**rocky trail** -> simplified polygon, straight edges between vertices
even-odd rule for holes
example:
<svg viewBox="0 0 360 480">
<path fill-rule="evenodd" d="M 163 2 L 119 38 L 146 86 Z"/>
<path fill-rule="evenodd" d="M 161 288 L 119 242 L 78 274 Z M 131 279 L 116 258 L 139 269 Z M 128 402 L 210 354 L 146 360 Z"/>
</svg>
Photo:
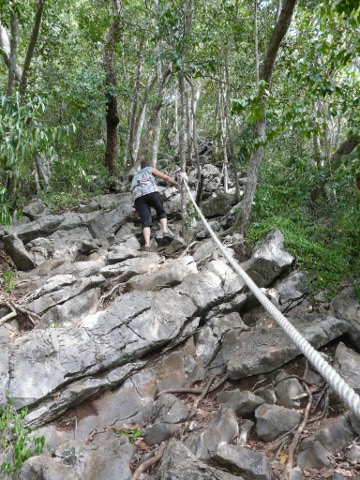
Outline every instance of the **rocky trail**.
<svg viewBox="0 0 360 480">
<path fill-rule="evenodd" d="M 193 218 L 193 241 L 186 244 L 180 236 L 180 195 L 175 188 L 161 188 L 175 240 L 166 247 L 155 241 L 160 232 L 154 229 L 151 252 L 140 252 L 140 228 L 135 220 L 125 180 L 116 193 L 100 196 L 70 212 L 53 213 L 37 199 L 24 210 L 24 218 L 13 226 L 0 229 L 0 260 L 2 279 L 0 303 L 0 404 L 4 404 L 10 391 L 16 408 L 29 408 L 24 421 L 46 439 L 44 452 L 30 457 L 18 472 L 20 480 L 113 480 L 214 480 L 262 480 L 288 478 L 292 480 L 325 478 L 336 480 L 360 478 L 360 420 L 346 408 L 266 311 L 260 306 L 239 277 L 232 271 L 200 223 Z M 360 393 L 360 308 L 352 285 L 347 285 L 329 302 L 312 295 L 310 278 L 296 268 L 296 260 L 285 249 L 282 233 L 272 230 L 261 243 L 250 248 L 238 234 L 223 238 L 228 249 L 262 290 L 314 347 L 321 351 L 352 388 Z M 204 165 L 206 179 L 202 210 L 219 235 L 231 225 L 236 207 L 233 193 L 219 193 L 220 173 L 214 165 Z M 16 283 L 9 289 L 9 267 L 17 266 Z M 9 459 L 10 450 L 3 446 L 0 463 Z M 190 186 L 195 186 L 195 175 L 189 177 Z"/>
</svg>

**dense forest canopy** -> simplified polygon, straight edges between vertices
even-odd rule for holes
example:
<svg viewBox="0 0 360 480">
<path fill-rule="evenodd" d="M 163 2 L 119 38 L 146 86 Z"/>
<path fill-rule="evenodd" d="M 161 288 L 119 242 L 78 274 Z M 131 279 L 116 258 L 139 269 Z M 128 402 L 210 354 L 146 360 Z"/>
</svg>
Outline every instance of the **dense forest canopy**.
<svg viewBox="0 0 360 480">
<path fill-rule="evenodd" d="M 278 227 L 284 231 L 287 242 L 304 265 L 330 270 L 333 283 L 352 276 L 359 264 L 359 202 L 360 172 L 358 147 L 360 118 L 359 97 L 360 8 L 357 0 L 168 0 L 164 1 L 120 0 L 0 0 L 1 103 L 0 152 L 0 223 L 8 223 L 34 194 L 59 208 L 75 200 L 111 190 L 114 177 L 126 173 L 144 157 L 168 169 L 197 169 L 200 182 L 201 166 L 199 155 L 202 146 L 211 144 L 213 162 L 221 167 L 225 192 L 234 184 L 239 202 L 238 216 L 233 228 L 254 241 L 270 228 Z M 244 190 L 240 191 L 238 179 L 247 176 Z M 319 274 L 318 283 L 326 278 Z"/>
</svg>

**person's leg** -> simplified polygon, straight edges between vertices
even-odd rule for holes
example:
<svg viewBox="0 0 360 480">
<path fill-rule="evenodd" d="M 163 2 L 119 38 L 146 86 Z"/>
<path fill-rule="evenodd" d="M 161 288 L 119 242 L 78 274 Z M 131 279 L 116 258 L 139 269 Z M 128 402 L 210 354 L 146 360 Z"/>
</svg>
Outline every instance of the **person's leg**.
<svg viewBox="0 0 360 480">
<path fill-rule="evenodd" d="M 167 220 L 167 218 L 163 218 L 159 219 L 159 222 L 161 226 L 163 233 L 168 233 Z"/>
<path fill-rule="evenodd" d="M 151 227 L 144 227 L 142 231 L 144 240 L 144 246 L 146 247 L 150 247 Z"/>
<path fill-rule="evenodd" d="M 135 202 L 135 207 L 139 214 L 142 225 L 142 232 L 144 240 L 144 246 L 149 248 L 150 244 L 152 220 L 152 219 L 150 206 L 146 197 L 149 195 L 145 195 L 147 196 L 139 197 Z"/>
<path fill-rule="evenodd" d="M 159 192 L 155 192 L 152 194 L 151 201 L 151 205 L 156 211 L 158 220 L 161 226 L 164 235 L 168 234 L 170 237 L 170 233 L 168 229 L 167 220 L 167 215 L 162 202 Z"/>
</svg>

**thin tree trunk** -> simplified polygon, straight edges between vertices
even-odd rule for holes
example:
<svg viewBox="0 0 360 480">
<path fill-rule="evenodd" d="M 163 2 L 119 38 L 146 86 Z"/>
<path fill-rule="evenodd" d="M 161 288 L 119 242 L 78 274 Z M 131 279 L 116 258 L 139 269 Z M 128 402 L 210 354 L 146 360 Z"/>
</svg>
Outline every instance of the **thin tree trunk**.
<svg viewBox="0 0 360 480">
<path fill-rule="evenodd" d="M 10 20 L 11 36 L 10 44 L 9 65 L 8 75 L 7 96 L 12 96 L 14 92 L 14 84 L 16 77 L 16 73 L 18 42 L 19 29 L 18 22 L 18 17 L 16 12 L 12 12 Z"/>
<path fill-rule="evenodd" d="M 27 51 L 23 67 L 21 80 L 19 90 L 20 95 L 24 95 L 26 91 L 29 71 L 31 62 L 33 57 L 36 44 L 38 39 L 43 13 L 45 2 L 45 0 L 38 0 L 38 2 L 34 25 Z"/>
<path fill-rule="evenodd" d="M 105 82 L 106 86 L 106 125 L 107 133 L 105 157 L 105 165 L 112 176 L 116 174 L 116 168 L 118 152 L 118 128 L 119 120 L 116 94 L 113 93 L 117 82 L 116 78 L 115 55 L 115 49 L 117 41 L 120 35 L 121 20 L 122 14 L 122 5 L 120 0 L 113 0 L 113 5 L 114 15 L 106 41 L 103 58 L 103 63 L 106 76 Z"/>
<path fill-rule="evenodd" d="M 10 67 L 10 59 L 11 49 L 9 37 L 5 29 L 1 23 L 0 24 L 0 53 L 2 56 L 5 64 L 9 71 Z M 16 64 L 15 71 L 15 77 L 16 81 L 20 82 L 22 73 L 21 68 L 17 65 Z"/>
<path fill-rule="evenodd" d="M 138 162 L 138 158 L 140 147 L 142 130 L 143 130 L 145 115 L 145 111 L 149 95 L 155 83 L 156 79 L 156 75 L 151 74 L 148 78 L 147 84 L 142 96 L 142 99 L 137 110 L 137 113 L 135 121 L 133 139 L 133 144 L 130 144 L 130 155 L 132 159 L 133 166 Z"/>
<path fill-rule="evenodd" d="M 179 125 L 178 129 L 179 135 L 179 157 L 181 169 L 182 172 L 186 173 L 186 164 L 185 137 L 185 126 L 186 122 L 185 103 L 185 86 L 184 75 L 181 71 L 178 76 L 178 80 L 180 99 Z M 181 204 L 182 226 L 182 232 L 183 236 L 187 241 L 188 232 L 186 202 L 187 204 L 186 191 L 183 185 L 181 187 Z"/>
<path fill-rule="evenodd" d="M 187 76 L 187 80 L 190 86 L 191 90 L 191 115 L 192 121 L 191 119 L 192 133 L 192 146 L 194 154 L 194 157 L 196 161 L 197 171 L 197 192 L 196 197 L 198 205 L 201 200 L 201 194 L 203 182 L 202 180 L 201 169 L 200 161 L 196 142 L 197 138 L 197 130 L 196 113 L 197 101 L 200 94 L 200 90 L 195 91 L 194 85 L 191 79 Z"/>
<path fill-rule="evenodd" d="M 144 103 L 139 120 L 137 123 L 137 126 L 133 143 L 132 154 L 133 161 L 133 165 L 139 164 L 138 159 L 141 140 L 141 138 L 146 117 L 146 109 L 147 105 L 145 104 Z"/>
<path fill-rule="evenodd" d="M 145 159 L 149 157 L 149 153 L 150 145 L 153 145 L 154 137 L 154 133 L 159 115 L 163 104 L 163 91 L 165 87 L 171 72 L 170 67 L 167 67 L 162 76 L 159 80 L 157 96 L 157 100 L 154 107 L 148 122 L 149 128 L 147 132 L 146 138 L 142 139 L 139 153 L 140 159 Z"/>
<path fill-rule="evenodd" d="M 241 233 L 246 233 L 249 227 L 253 202 L 257 186 L 259 169 L 264 153 L 264 143 L 266 132 L 266 100 L 263 96 L 263 114 L 261 119 L 256 122 L 255 131 L 255 135 L 258 146 L 252 154 L 250 159 L 247 176 L 247 182 L 243 200 L 240 205 L 239 215 L 234 226 L 239 226 Z M 281 11 L 275 26 L 266 52 L 262 69 L 259 78 L 267 83 L 271 83 L 272 74 L 279 48 L 282 41 L 288 30 L 296 3 L 296 0 L 285 0 Z"/>
<path fill-rule="evenodd" d="M 228 106 L 230 103 L 231 94 L 230 89 L 229 67 L 228 56 L 226 58 L 225 72 L 226 76 L 226 83 L 224 111 L 225 118 L 227 119 L 226 125 L 227 129 L 227 135 L 229 150 L 230 161 L 233 171 L 235 186 L 235 197 L 238 203 L 240 200 L 240 192 L 237 167 L 235 155 L 235 150 L 233 142 L 233 138 L 228 110 Z"/>
<path fill-rule="evenodd" d="M 260 69 L 259 56 L 258 35 L 258 5 L 257 1 L 259 0 L 254 0 L 254 36 L 255 58 L 255 75 L 256 85 L 258 88 L 259 84 L 259 75 Z"/>
<path fill-rule="evenodd" d="M 133 153 L 133 149 L 135 133 L 136 117 L 138 107 L 140 86 L 141 75 L 141 71 L 143 62 L 143 46 L 144 42 L 141 41 L 139 50 L 138 55 L 138 61 L 133 94 L 133 98 L 130 111 L 129 120 L 129 129 L 128 144 L 125 150 L 125 165 L 127 163 L 128 154 L 131 158 L 131 167 L 134 163 Z"/>
<path fill-rule="evenodd" d="M 220 94 L 220 110 L 219 108 L 220 116 L 221 138 L 221 143 L 223 158 L 223 167 L 224 189 L 224 193 L 228 193 L 229 189 L 228 184 L 228 166 L 227 143 L 227 124 L 226 126 L 227 119 L 224 112 L 225 108 L 226 100 L 224 91 L 221 91 Z M 223 86 L 220 88 L 223 90 Z"/>
</svg>

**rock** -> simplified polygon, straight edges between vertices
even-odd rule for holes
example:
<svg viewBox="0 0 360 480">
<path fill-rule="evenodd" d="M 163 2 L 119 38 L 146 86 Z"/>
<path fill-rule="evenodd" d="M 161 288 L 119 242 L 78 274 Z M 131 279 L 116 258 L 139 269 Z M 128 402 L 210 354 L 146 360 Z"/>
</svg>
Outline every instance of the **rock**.
<svg viewBox="0 0 360 480">
<path fill-rule="evenodd" d="M 133 277 L 128 283 L 137 290 L 156 290 L 162 288 L 172 287 L 179 284 L 189 275 L 194 273 L 198 273 L 198 270 L 192 256 L 185 256 L 178 259 L 170 260 L 165 264 L 160 266 L 154 273 L 150 273 L 147 275 L 141 275 Z"/>
<path fill-rule="evenodd" d="M 256 422 L 256 431 L 259 439 L 266 442 L 270 442 L 281 436 L 284 433 L 288 432 L 298 425 L 301 419 L 301 414 L 297 411 L 293 409 L 289 409 L 275 405 L 271 405 L 263 404 L 257 408 L 255 412 Z"/>
<path fill-rule="evenodd" d="M 341 417 L 332 418 L 324 420 L 321 424 L 320 429 L 318 429 L 315 435 L 316 440 L 318 441 L 332 454 L 348 446 L 356 437 L 349 423 L 348 418 L 344 416 L 339 416 Z"/>
<path fill-rule="evenodd" d="M 330 306 L 332 310 L 337 317 L 345 320 L 349 323 L 351 327 L 348 333 L 350 339 L 356 349 L 360 352 L 359 348 L 360 342 L 360 305 L 356 300 L 355 291 L 354 287 L 351 286 L 344 289 L 333 298 L 331 302 Z"/>
<path fill-rule="evenodd" d="M 35 264 L 34 258 L 32 254 L 27 251 L 23 243 L 16 233 L 14 234 L 10 234 L 3 237 L 4 244 L 4 248 L 6 252 L 13 260 L 19 270 L 26 271 L 32 270 L 34 268 Z"/>
<path fill-rule="evenodd" d="M 360 393 L 360 355 L 351 349 L 346 347 L 344 343 L 340 342 L 336 348 L 334 364 L 333 367 L 354 391 L 359 395 Z M 337 403 L 341 401 L 337 394 L 332 390 L 329 393 L 331 403 Z"/>
<path fill-rule="evenodd" d="M 177 397 L 171 394 L 162 394 L 154 404 L 153 408 L 152 417 L 152 422 L 176 423 L 183 422 L 188 418 L 189 413 L 188 409 L 183 402 L 177 399 Z"/>
<path fill-rule="evenodd" d="M 271 324 L 263 329 L 250 332 L 241 332 L 233 331 L 225 335 L 224 341 L 218 355 L 222 357 L 223 361 L 228 362 L 228 373 L 231 379 L 237 379 L 270 371 L 280 367 L 296 357 L 299 353 L 297 348 L 283 330 Z M 348 325 L 343 321 L 330 316 L 315 314 L 308 314 L 299 319 L 294 320 L 292 323 L 302 334 L 314 348 L 318 348 L 323 345 L 338 337 L 347 331 Z"/>
<path fill-rule="evenodd" d="M 113 233 L 116 234 L 117 230 L 133 215 L 133 209 L 131 205 L 130 196 L 126 195 L 119 200 L 117 208 L 107 211 L 103 211 L 94 221 L 90 222 L 89 226 L 89 230 L 91 234 L 95 239 L 102 236 L 106 236 Z"/>
<path fill-rule="evenodd" d="M 43 214 L 46 210 L 46 206 L 41 199 L 37 198 L 36 198 L 27 205 L 22 209 L 23 214 L 28 217 L 31 221 L 35 220 L 39 215 Z"/>
<path fill-rule="evenodd" d="M 259 287 L 264 287 L 268 285 L 278 277 L 281 273 L 290 268 L 294 261 L 294 258 L 284 250 L 283 242 L 284 238 L 280 231 L 277 230 L 269 233 L 265 239 L 255 250 L 250 260 L 242 264 L 243 268 Z"/>
<path fill-rule="evenodd" d="M 238 425 L 235 413 L 230 408 L 223 407 L 214 418 L 206 430 L 201 433 L 193 433 L 186 439 L 185 444 L 194 454 L 196 458 L 206 459 L 209 458 L 209 449 L 214 449 L 220 442 L 230 442 L 235 438 L 238 433 Z"/>
<path fill-rule="evenodd" d="M 272 471 L 269 461 L 264 453 L 256 452 L 242 446 L 229 445 L 224 442 L 219 444 L 211 455 L 211 459 L 235 473 L 241 475 L 246 480 L 271 480 L 272 476 Z"/>
<path fill-rule="evenodd" d="M 346 453 L 345 459 L 352 465 L 359 465 L 360 463 L 360 445 L 354 444 L 352 444 Z"/>
<path fill-rule="evenodd" d="M 220 191 L 216 192 L 202 204 L 202 211 L 206 218 L 216 217 L 222 215 L 226 212 L 231 208 L 231 204 L 234 203 L 234 197 L 224 192 Z"/>
<path fill-rule="evenodd" d="M 331 454 L 320 442 L 313 438 L 308 438 L 301 443 L 297 457 L 297 464 L 302 468 L 315 468 L 332 467 Z"/>
<path fill-rule="evenodd" d="M 245 417 L 253 414 L 257 407 L 264 403 L 264 401 L 262 398 L 255 395 L 249 391 L 245 391 L 241 392 L 237 389 L 232 391 L 224 391 L 217 395 L 216 400 L 219 403 L 224 403 L 224 405 L 234 410 L 237 416 Z"/>
<path fill-rule="evenodd" d="M 240 480 L 244 480 L 242 477 L 217 469 L 197 459 L 191 452 L 181 441 L 171 440 L 168 445 L 164 453 L 158 473 L 159 480 Z"/>
<path fill-rule="evenodd" d="M 355 439 L 356 435 L 352 430 L 346 417 L 343 416 L 338 418 L 327 419 L 322 422 L 320 429 L 316 432 L 314 436 L 306 439 L 300 444 L 298 457 L 297 461 L 300 466 L 304 468 L 319 468 L 331 466 L 331 457 L 338 451 L 346 447 Z"/>
<path fill-rule="evenodd" d="M 46 215 L 25 225 L 13 225 L 7 228 L 9 233 L 16 233 L 18 236 L 25 244 L 37 238 L 42 237 L 48 237 L 51 233 L 55 232 L 64 219 L 64 215 Z"/>
<path fill-rule="evenodd" d="M 304 393 L 304 390 L 299 381 L 295 378 L 287 379 L 288 375 L 286 372 L 281 372 L 276 378 L 276 384 L 275 389 L 276 401 L 277 405 L 286 407 L 291 408 L 300 406 L 300 400 L 295 398 Z"/>
<path fill-rule="evenodd" d="M 127 437 L 107 433 L 103 433 L 95 436 L 94 441 L 88 445 L 84 445 L 80 442 L 74 440 L 62 445 L 55 450 L 54 454 L 48 453 L 32 457 L 24 463 L 19 475 L 19 480 L 61 480 L 65 479 L 70 480 L 79 480 L 83 479 L 92 480 L 97 480 L 101 478 L 108 480 L 129 480 L 131 476 L 131 472 L 129 466 L 130 461 L 135 449 L 135 447 L 129 443 Z"/>
</svg>

